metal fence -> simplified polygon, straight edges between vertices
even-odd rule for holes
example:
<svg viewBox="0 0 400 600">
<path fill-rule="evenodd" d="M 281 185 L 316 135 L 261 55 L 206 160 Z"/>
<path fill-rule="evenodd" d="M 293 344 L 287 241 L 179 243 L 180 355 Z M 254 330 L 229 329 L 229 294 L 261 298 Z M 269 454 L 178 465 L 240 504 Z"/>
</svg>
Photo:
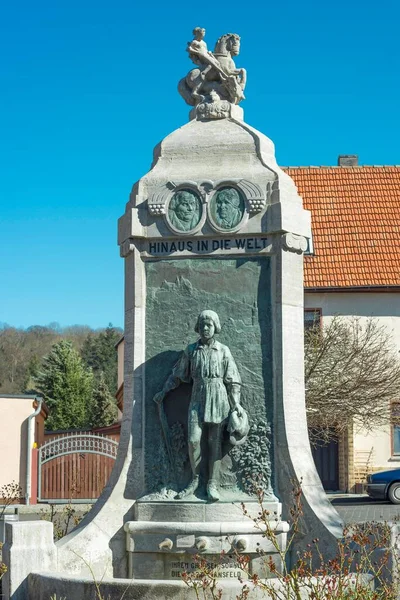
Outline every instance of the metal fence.
<svg viewBox="0 0 400 600">
<path fill-rule="evenodd" d="M 90 502 L 98 498 L 110 475 L 116 458 L 118 447 L 118 440 L 113 437 L 89 432 L 74 432 L 69 434 L 63 434 L 54 437 L 39 448 L 38 465 L 38 500 L 48 502 Z"/>
</svg>

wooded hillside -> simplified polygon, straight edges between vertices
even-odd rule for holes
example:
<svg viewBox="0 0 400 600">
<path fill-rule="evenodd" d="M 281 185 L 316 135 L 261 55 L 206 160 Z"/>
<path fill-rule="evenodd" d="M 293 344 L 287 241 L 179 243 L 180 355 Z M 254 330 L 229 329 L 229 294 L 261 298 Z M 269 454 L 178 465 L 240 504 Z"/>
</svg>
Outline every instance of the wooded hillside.
<svg viewBox="0 0 400 600">
<path fill-rule="evenodd" d="M 0 394 L 39 393 L 44 397 L 50 409 L 50 413 L 47 425 L 49 429 L 108 425 L 115 420 L 117 412 L 114 396 L 117 390 L 117 352 L 115 346 L 123 332 L 110 324 L 107 328 L 94 330 L 87 326 L 78 325 L 62 328 L 55 324 L 44 326 L 32 326 L 26 329 L 16 328 L 3 323 L 0 327 Z M 78 404 L 74 414 L 74 403 Z"/>
</svg>

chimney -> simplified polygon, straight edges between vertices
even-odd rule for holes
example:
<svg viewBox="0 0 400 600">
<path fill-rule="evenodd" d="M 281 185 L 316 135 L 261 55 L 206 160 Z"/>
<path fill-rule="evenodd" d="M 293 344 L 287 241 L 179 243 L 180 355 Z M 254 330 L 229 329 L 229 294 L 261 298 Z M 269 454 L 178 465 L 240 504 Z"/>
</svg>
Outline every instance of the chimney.
<svg viewBox="0 0 400 600">
<path fill-rule="evenodd" d="M 338 166 L 349 167 L 359 166 L 358 165 L 358 155 L 352 154 L 350 155 L 339 155 L 338 158 Z"/>
</svg>

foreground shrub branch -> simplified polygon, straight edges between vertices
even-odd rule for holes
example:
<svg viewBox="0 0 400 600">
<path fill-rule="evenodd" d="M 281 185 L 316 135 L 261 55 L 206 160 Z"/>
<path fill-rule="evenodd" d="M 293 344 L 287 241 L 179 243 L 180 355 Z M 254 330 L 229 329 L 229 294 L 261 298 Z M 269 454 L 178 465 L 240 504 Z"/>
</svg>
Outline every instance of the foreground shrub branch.
<svg viewBox="0 0 400 600">
<path fill-rule="evenodd" d="M 325 559 L 319 548 L 319 541 L 317 537 L 301 551 L 293 555 L 293 542 L 302 536 L 302 496 L 301 485 L 295 485 L 293 491 L 293 501 L 290 511 L 291 526 L 286 547 L 282 550 L 277 537 L 277 523 L 279 519 L 276 513 L 271 513 L 263 507 L 264 494 L 261 490 L 258 495 L 259 503 L 258 516 L 254 518 L 249 515 L 243 503 L 242 510 L 254 523 L 255 529 L 270 542 L 275 550 L 274 555 L 259 549 L 258 554 L 264 562 L 265 567 L 262 571 L 270 574 L 265 578 L 251 572 L 249 557 L 233 549 L 229 557 L 239 565 L 242 573 L 237 580 L 238 584 L 235 596 L 236 600 L 328 600 L 398 600 L 400 591 L 398 574 L 399 568 L 397 547 L 399 542 L 398 526 L 392 526 L 386 523 L 367 523 L 348 526 L 343 533 L 343 538 L 337 541 L 336 554 L 333 559 Z M 182 578 L 188 587 L 193 589 L 198 600 L 220 600 L 223 596 L 223 583 L 218 577 L 219 565 L 215 566 L 207 561 L 207 557 L 199 555 L 196 558 L 196 570 L 183 573 Z M 221 561 L 225 558 L 222 552 Z"/>
</svg>

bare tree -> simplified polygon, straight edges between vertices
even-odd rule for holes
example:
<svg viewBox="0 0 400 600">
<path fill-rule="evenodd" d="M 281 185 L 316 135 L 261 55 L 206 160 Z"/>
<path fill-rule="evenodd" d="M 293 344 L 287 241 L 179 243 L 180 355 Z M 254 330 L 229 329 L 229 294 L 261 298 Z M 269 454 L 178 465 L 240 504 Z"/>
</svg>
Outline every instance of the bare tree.
<svg viewBox="0 0 400 600">
<path fill-rule="evenodd" d="M 308 421 L 312 443 L 326 443 L 341 434 L 352 423 L 357 427 L 370 431 L 388 424 L 391 418 L 390 402 L 400 398 L 400 354 L 393 344 L 390 332 L 371 317 L 363 323 L 359 318 L 347 318 L 336 315 L 327 326 L 321 327 L 317 325 L 305 331 L 305 369 L 306 401 Z"/>
<path fill-rule="evenodd" d="M 26 348 L 25 337 L 22 330 L 12 327 L 5 326 L 0 329 L 0 390 L 6 389 L 12 392 L 17 391 L 19 386 L 25 382 L 25 376 Z"/>
</svg>

